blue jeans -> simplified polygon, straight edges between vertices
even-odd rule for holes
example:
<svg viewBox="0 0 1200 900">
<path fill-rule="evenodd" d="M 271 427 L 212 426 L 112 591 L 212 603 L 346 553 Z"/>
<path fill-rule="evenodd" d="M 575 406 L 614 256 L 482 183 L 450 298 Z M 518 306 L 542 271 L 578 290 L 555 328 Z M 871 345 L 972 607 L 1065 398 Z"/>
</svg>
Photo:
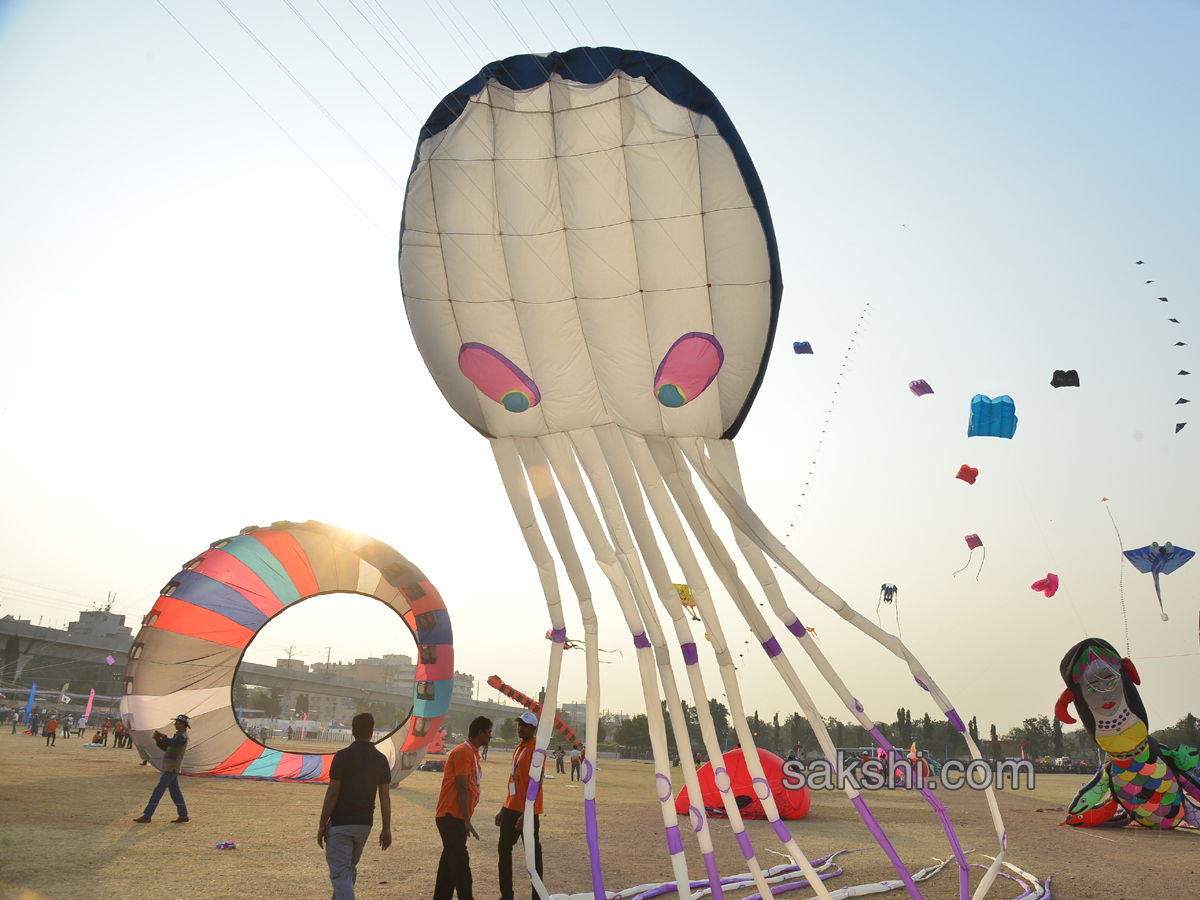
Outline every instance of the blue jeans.
<svg viewBox="0 0 1200 900">
<path fill-rule="evenodd" d="M 372 825 L 344 825 L 342 826 L 329 826 L 326 831 L 325 844 L 326 859 L 333 888 L 332 900 L 354 900 L 357 865 L 365 847 L 366 841 L 372 829 Z"/>
<path fill-rule="evenodd" d="M 167 772 L 163 771 L 152 794 L 143 814 L 148 819 L 152 817 L 164 793 L 169 790 L 171 798 L 176 805 L 179 818 L 187 818 L 188 814 L 184 798 L 178 783 L 179 774 L 175 772 Z"/>
</svg>

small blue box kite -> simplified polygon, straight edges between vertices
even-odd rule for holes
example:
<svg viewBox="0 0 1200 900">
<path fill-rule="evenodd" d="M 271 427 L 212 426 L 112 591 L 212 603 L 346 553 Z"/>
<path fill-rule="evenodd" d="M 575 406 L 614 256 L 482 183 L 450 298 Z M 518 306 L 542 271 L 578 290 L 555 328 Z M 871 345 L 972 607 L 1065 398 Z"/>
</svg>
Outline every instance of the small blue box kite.
<svg viewBox="0 0 1200 900">
<path fill-rule="evenodd" d="M 967 436 L 990 436 L 1010 439 L 1014 436 L 1018 420 L 1015 414 L 1015 404 L 1010 396 L 1004 395 L 993 399 L 978 393 L 971 402 Z"/>
<path fill-rule="evenodd" d="M 793 349 L 796 354 L 806 354 L 810 355 L 814 353 L 810 341 L 799 341 L 793 343 Z"/>
</svg>

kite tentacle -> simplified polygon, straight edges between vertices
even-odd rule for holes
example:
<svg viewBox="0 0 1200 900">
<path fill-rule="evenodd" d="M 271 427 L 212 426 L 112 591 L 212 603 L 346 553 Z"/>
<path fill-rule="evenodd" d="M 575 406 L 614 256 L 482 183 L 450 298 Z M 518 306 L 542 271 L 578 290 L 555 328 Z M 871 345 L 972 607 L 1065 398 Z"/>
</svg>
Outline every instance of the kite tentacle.
<svg viewBox="0 0 1200 900">
<path fill-rule="evenodd" d="M 676 439 L 673 443 L 681 450 L 735 528 L 745 533 L 772 559 L 797 580 L 807 591 L 850 623 L 904 660 L 917 683 L 931 695 L 941 710 L 963 736 L 974 758 L 983 758 L 953 706 L 918 660 L 898 638 L 884 631 L 859 614 L 837 594 L 817 580 L 811 573 L 766 527 L 720 470 L 715 461 L 702 452 L 699 439 L 685 440 Z M 1003 858 L 1005 839 L 1003 823 L 993 789 L 989 786 L 985 791 L 997 836 L 1001 843 L 999 858 Z M 1001 863 L 994 863 L 976 890 L 975 897 L 983 897 L 992 884 Z"/>
<path fill-rule="evenodd" d="M 666 574 L 660 550 L 641 499 L 643 490 L 673 556 L 681 567 L 712 645 L 727 694 L 740 698 L 735 669 L 703 572 L 643 438 L 639 435 L 612 427 L 597 430 L 601 444 L 623 498 L 628 497 L 626 509 L 646 558 L 660 598 L 672 616 L 681 645 L 697 708 L 703 742 L 710 761 L 722 760 L 723 752 L 709 706 L 696 650 L 682 605 Z M 734 795 L 727 783 L 718 787 L 729 822 L 759 891 L 769 892 Z M 664 571 L 656 575 L 661 565 Z"/>
<path fill-rule="evenodd" d="M 633 637 L 646 707 L 661 808 L 673 870 L 678 883 L 688 883 L 687 866 L 673 805 L 669 774 L 666 732 L 662 717 L 653 649 L 635 604 L 627 578 L 604 534 L 603 527 L 588 495 L 577 465 L 563 435 L 550 435 L 537 439 L 519 439 L 518 445 L 528 458 L 538 457 L 541 464 L 549 461 L 600 568 L 607 578 Z M 571 541 L 569 530 L 563 529 L 562 540 Z M 552 481 L 547 488 L 554 491 Z M 539 500 L 545 496 L 539 491 Z"/>
<path fill-rule="evenodd" d="M 786 602 L 782 590 L 762 551 L 740 527 L 734 527 L 735 541 L 760 584 L 773 611 L 797 640 L 824 679 L 834 690 L 848 710 L 881 748 L 888 752 L 890 758 L 894 749 L 867 714 L 861 702 L 853 696 L 846 685 Z M 969 867 L 959 840 L 944 806 L 927 787 L 921 787 L 920 792 L 936 814 L 950 843 L 960 874 L 960 896 L 965 900 L 969 892 Z M 717 466 L 739 493 L 743 493 L 740 469 L 732 441 L 706 441 L 706 447 Z M 892 846 L 885 836 L 880 843 L 886 849 Z M 822 731 L 828 739 L 828 734 L 822 721 Z M 833 753 L 831 741 L 826 755 Z"/>
<path fill-rule="evenodd" d="M 555 451 L 550 458 L 565 457 L 572 446 L 597 499 L 604 522 L 632 591 L 632 596 L 655 653 L 659 677 L 666 697 L 672 731 L 680 754 L 690 754 L 690 737 L 663 630 L 654 608 L 642 565 L 614 479 L 594 431 L 586 429 L 571 433 L 569 445 L 562 435 L 552 435 L 542 439 L 543 443 L 555 442 Z M 700 804 L 694 814 L 693 828 L 696 833 L 714 898 L 722 900 L 723 894 L 707 818 Z M 690 761 L 681 768 L 690 796 L 700 796 L 700 788 L 695 768 Z M 666 575 L 665 565 L 660 565 L 661 575 Z"/>
<path fill-rule="evenodd" d="M 736 567 L 711 525 L 691 481 L 686 465 L 669 438 L 653 438 L 647 442 L 660 472 L 697 541 L 701 546 L 714 570 L 743 615 L 759 643 L 784 677 L 791 664 L 782 657 L 778 644 L 736 573 Z M 810 872 L 811 866 L 780 817 L 775 799 L 768 789 L 759 799 L 766 814 L 780 840 L 814 882 L 813 888 L 824 898 L 823 889 Z M 735 705 L 734 695 L 728 691 L 732 711 L 736 704 L 735 723 L 743 749 L 756 747 L 742 708 L 739 696 Z M 745 761 L 752 778 L 766 779 L 756 752 L 745 754 Z M 798 679 L 792 671 L 789 686 L 794 692 Z"/>
<path fill-rule="evenodd" d="M 566 628 L 553 558 L 537 523 L 530 499 L 520 454 L 512 438 L 490 440 L 499 472 L 511 505 L 539 573 L 552 623 L 552 646 L 547 679 L 547 690 L 535 742 L 535 752 L 530 772 L 530 786 L 540 785 L 543 773 L 544 753 L 553 732 L 554 712 L 557 708 L 557 692 L 561 674 L 561 658 L 565 641 Z M 548 900 L 549 894 L 536 871 L 535 859 L 536 845 L 532 832 L 534 798 L 527 797 L 525 827 L 526 866 L 539 897 Z M 579 596 L 580 605 L 584 612 L 584 624 L 590 647 L 594 648 L 596 627 L 595 614 L 583 583 L 584 593 Z M 591 856 L 594 882 L 603 891 L 597 846 Z M 593 828 L 588 833 L 589 848 L 593 846 Z M 551 709 L 551 715 L 545 715 L 546 709 Z"/>
<path fill-rule="evenodd" d="M 696 512 L 696 525 L 708 531 L 710 544 L 715 555 L 710 557 L 710 561 L 773 664 L 808 719 L 827 758 L 832 764 L 836 762 L 837 752 L 824 720 L 787 657 L 783 654 L 764 617 L 755 605 L 738 573 L 734 561 L 716 534 L 702 509 L 699 496 L 689 477 L 679 477 L 680 488 L 688 494 L 692 507 Z M 848 798 L 888 857 L 911 896 L 920 898 L 921 894 L 902 860 L 858 790 L 848 781 L 843 785 Z M 762 568 L 756 568 L 754 555 L 746 556 L 757 576 L 779 589 L 760 553 L 757 558 Z M 672 449 L 672 456 L 678 473 L 686 473 L 686 464 L 677 449 Z M 794 614 L 791 619 L 798 623 Z"/>
</svg>

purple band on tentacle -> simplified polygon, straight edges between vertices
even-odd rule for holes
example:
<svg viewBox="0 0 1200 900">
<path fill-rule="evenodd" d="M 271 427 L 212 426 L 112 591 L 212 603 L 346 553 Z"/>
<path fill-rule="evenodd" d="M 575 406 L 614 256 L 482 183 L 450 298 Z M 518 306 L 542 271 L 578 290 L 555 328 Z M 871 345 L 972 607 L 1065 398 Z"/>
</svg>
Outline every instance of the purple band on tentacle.
<svg viewBox="0 0 1200 900">
<path fill-rule="evenodd" d="M 686 665 L 696 665 L 698 662 L 698 652 L 695 642 L 688 642 L 681 645 L 684 660 Z"/>
<path fill-rule="evenodd" d="M 689 808 L 689 813 L 694 822 L 693 829 L 696 834 L 702 831 L 704 822 L 701 811 L 701 810 L 692 804 Z"/>
<path fill-rule="evenodd" d="M 947 718 L 959 733 L 966 733 L 966 728 L 961 718 L 954 708 L 951 708 L 946 714 Z"/>
<path fill-rule="evenodd" d="M 864 799 L 859 795 L 850 799 L 878 844 L 889 858 L 901 880 L 914 900 L 921 900 L 922 896 L 906 866 L 902 862 L 893 846 L 875 817 L 866 804 Z"/>
<path fill-rule="evenodd" d="M 635 647 L 646 649 L 651 647 L 651 644 L 649 640 L 644 633 L 635 634 L 633 640 Z"/>
<path fill-rule="evenodd" d="M 668 848 L 671 854 L 681 853 L 683 850 L 683 846 L 678 825 L 671 825 L 666 828 Z"/>
<path fill-rule="evenodd" d="M 942 824 L 943 830 L 948 839 L 954 856 L 959 866 L 960 884 L 960 900 L 967 900 L 970 892 L 969 877 L 969 868 L 960 842 L 945 807 L 928 787 L 921 787 L 920 792 L 926 799 Z"/>
<path fill-rule="evenodd" d="M 787 625 L 787 629 L 794 635 L 799 638 L 805 637 L 808 632 L 802 622 L 798 618 L 797 620 Z"/>
<path fill-rule="evenodd" d="M 779 655 L 782 651 L 780 646 L 776 638 L 773 635 L 770 639 L 762 644 L 763 647 L 768 656 L 772 658 Z"/>
<path fill-rule="evenodd" d="M 752 783 L 756 794 L 759 800 L 765 800 L 770 794 L 770 786 L 768 781 L 764 778 L 757 777 L 752 779 Z"/>
<path fill-rule="evenodd" d="M 772 822 L 772 826 L 781 842 L 785 843 L 785 844 L 793 839 L 791 834 L 781 819 L 777 819 Z"/>
<path fill-rule="evenodd" d="M 661 773 L 656 773 L 656 784 L 660 801 L 665 803 L 670 800 L 673 792 L 671 781 L 667 776 Z"/>
<path fill-rule="evenodd" d="M 590 781 L 593 775 L 593 768 L 590 760 L 585 759 L 583 762 L 583 767 L 582 782 L 585 784 Z"/>
<path fill-rule="evenodd" d="M 566 630 L 565 627 L 560 629 L 552 629 L 550 633 L 551 638 L 554 642 L 563 643 L 566 641 Z"/>
<path fill-rule="evenodd" d="M 531 801 L 535 800 L 538 794 L 541 784 L 540 780 L 536 780 L 531 778 L 528 785 L 526 799 L 527 801 Z"/>
<path fill-rule="evenodd" d="M 920 792 L 934 810 L 941 823 L 959 868 L 960 876 L 960 900 L 965 900 L 969 895 L 969 877 L 968 866 L 959 840 L 943 804 L 928 787 L 922 787 Z M 887 751 L 889 760 L 897 753 L 889 741 L 875 726 L 867 731 L 877 745 Z"/>
<path fill-rule="evenodd" d="M 877 745 L 887 751 L 892 751 L 893 747 L 886 737 L 880 732 L 877 726 L 873 726 L 872 728 L 868 729 L 868 733 Z"/>
<path fill-rule="evenodd" d="M 860 713 L 864 713 L 864 708 L 861 703 L 861 702 L 856 699 L 858 698 L 854 698 L 854 702 L 855 710 Z"/>
<path fill-rule="evenodd" d="M 724 896 L 719 873 L 713 850 L 703 854 L 705 867 L 712 893 L 713 900 L 723 900 Z"/>
<path fill-rule="evenodd" d="M 734 833 L 744 857 L 747 861 L 754 856 L 754 851 L 747 833 L 745 830 Z"/>
<path fill-rule="evenodd" d="M 929 692 L 930 690 L 920 679 L 920 678 L 913 677 L 916 682 L 924 691 Z"/>
<path fill-rule="evenodd" d="M 585 800 L 585 826 L 592 872 L 593 892 L 596 897 L 607 897 L 600 865 L 600 856 L 598 842 L 598 830 L 596 806 L 595 798 Z"/>
</svg>

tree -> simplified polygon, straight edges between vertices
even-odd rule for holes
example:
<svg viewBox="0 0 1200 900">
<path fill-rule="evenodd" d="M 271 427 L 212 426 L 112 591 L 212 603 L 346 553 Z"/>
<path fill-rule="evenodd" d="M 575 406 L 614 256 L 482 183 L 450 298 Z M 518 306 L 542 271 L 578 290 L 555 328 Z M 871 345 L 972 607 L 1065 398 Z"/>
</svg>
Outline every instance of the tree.
<svg viewBox="0 0 1200 900">
<path fill-rule="evenodd" d="M 616 742 L 626 747 L 642 750 L 649 749 L 651 745 L 648 719 L 645 714 L 638 714 L 629 718 L 618 727 L 614 735 Z"/>
<path fill-rule="evenodd" d="M 933 724 L 930 716 L 927 712 L 922 719 L 922 727 L 921 736 L 923 741 L 927 743 L 933 743 Z"/>
<path fill-rule="evenodd" d="M 780 748 L 781 730 L 778 711 L 773 716 L 772 730 L 773 738 L 773 750 L 778 751 Z"/>
<path fill-rule="evenodd" d="M 597 725 L 597 734 L 596 739 L 597 743 L 601 743 L 605 740 L 607 732 L 607 722 L 605 717 L 599 717 Z"/>
<path fill-rule="evenodd" d="M 309 698 L 307 694 L 300 694 L 296 696 L 295 707 L 295 712 L 301 715 L 309 713 Z"/>
<path fill-rule="evenodd" d="M 263 708 L 264 715 L 269 718 L 276 718 L 282 713 L 282 688 L 273 688 L 267 696 Z"/>
<path fill-rule="evenodd" d="M 1056 758 L 1064 756 L 1064 737 L 1062 727 L 1062 722 L 1056 717 L 1053 722 L 1053 753 Z"/>
<path fill-rule="evenodd" d="M 708 702 L 710 715 L 713 721 L 716 737 L 724 749 L 729 730 L 729 726 L 728 711 L 725 705 L 716 700 L 710 698 Z"/>
<path fill-rule="evenodd" d="M 977 718 L 973 716 L 968 725 L 968 733 L 973 740 L 978 741 L 979 739 L 979 732 Z"/>
<path fill-rule="evenodd" d="M 505 740 L 511 740 L 517 738 L 517 722 L 516 718 L 507 718 L 499 725 L 499 737 Z"/>
</svg>

